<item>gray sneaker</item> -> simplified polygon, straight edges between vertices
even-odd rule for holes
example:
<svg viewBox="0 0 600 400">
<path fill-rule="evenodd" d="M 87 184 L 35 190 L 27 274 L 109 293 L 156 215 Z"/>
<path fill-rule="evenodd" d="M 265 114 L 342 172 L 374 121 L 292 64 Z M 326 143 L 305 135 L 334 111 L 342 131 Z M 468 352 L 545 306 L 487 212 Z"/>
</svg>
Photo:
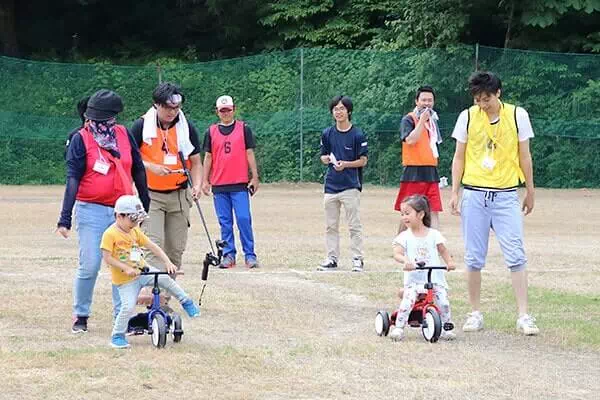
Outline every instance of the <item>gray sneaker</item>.
<svg viewBox="0 0 600 400">
<path fill-rule="evenodd" d="M 364 261 L 361 259 L 357 258 L 353 258 L 352 261 L 352 271 L 355 272 L 362 272 L 364 269 Z"/>
<path fill-rule="evenodd" d="M 337 264 L 336 260 L 335 260 L 328 258 L 320 264 L 317 268 L 318 271 L 333 271 L 337 270 Z"/>
<path fill-rule="evenodd" d="M 227 255 L 223 256 L 221 264 L 219 266 L 220 269 L 227 269 L 234 268 L 236 264 L 236 260 L 230 255 Z"/>
</svg>

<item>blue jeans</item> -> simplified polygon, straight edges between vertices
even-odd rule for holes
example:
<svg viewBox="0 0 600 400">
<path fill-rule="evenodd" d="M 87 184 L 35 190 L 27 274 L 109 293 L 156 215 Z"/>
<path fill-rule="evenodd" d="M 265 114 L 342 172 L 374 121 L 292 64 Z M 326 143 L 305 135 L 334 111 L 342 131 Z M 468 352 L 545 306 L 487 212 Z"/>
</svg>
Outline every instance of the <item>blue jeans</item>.
<svg viewBox="0 0 600 400">
<path fill-rule="evenodd" d="M 94 289 L 102 260 L 102 252 L 100 248 L 101 239 L 104 232 L 108 227 L 114 223 L 114 208 L 98 204 L 77 201 L 75 207 L 75 226 L 78 233 L 79 241 L 79 264 L 73 286 L 73 316 L 89 317 L 90 313 Z M 118 293 L 113 290 L 113 304 L 119 304 Z"/>
<path fill-rule="evenodd" d="M 139 293 L 143 287 L 149 286 L 153 286 L 154 282 L 154 275 L 142 275 L 130 282 L 124 284 L 118 285 L 113 284 L 113 288 L 118 292 L 121 301 L 119 310 L 113 326 L 112 335 L 124 335 L 127 330 L 129 320 L 134 312 Z M 158 283 L 160 287 L 168 291 L 182 303 L 190 299 L 188 295 L 183 290 L 174 280 L 167 275 L 159 275 Z M 158 271 L 158 269 L 151 267 L 150 271 Z"/>
<path fill-rule="evenodd" d="M 215 210 L 218 218 L 221 230 L 221 239 L 227 242 L 227 246 L 223 249 L 223 254 L 233 257 L 235 260 L 236 254 L 235 241 L 233 229 L 233 214 L 235 211 L 235 217 L 240 235 L 242 247 L 246 260 L 251 259 L 256 259 L 256 255 L 254 251 L 254 238 L 252 228 L 249 194 L 246 190 L 236 192 L 224 192 L 214 193 L 213 198 Z"/>
</svg>

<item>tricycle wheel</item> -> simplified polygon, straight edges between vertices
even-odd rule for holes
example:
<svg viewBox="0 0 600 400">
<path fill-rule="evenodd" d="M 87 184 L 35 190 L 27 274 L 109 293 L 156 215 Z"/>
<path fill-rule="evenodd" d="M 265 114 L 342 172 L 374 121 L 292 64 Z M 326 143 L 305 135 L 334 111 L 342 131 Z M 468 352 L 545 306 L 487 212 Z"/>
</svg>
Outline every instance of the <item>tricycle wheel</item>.
<svg viewBox="0 0 600 400">
<path fill-rule="evenodd" d="M 422 326 L 422 334 L 426 340 L 432 343 L 437 342 L 440 336 L 442 328 L 441 318 L 437 310 L 433 307 L 429 307 L 426 312 L 425 318 L 424 318 Z"/>
<path fill-rule="evenodd" d="M 166 335 L 167 337 L 166 329 L 166 325 L 165 320 L 163 315 L 157 312 L 152 319 L 152 342 L 155 347 L 160 348 L 164 347 L 166 344 Z"/>
<path fill-rule="evenodd" d="M 379 311 L 376 316 L 375 323 L 375 329 L 378 336 L 387 336 L 390 328 L 390 320 L 387 311 Z"/>
<path fill-rule="evenodd" d="M 173 341 L 176 343 L 180 342 L 182 338 L 183 334 L 182 324 L 182 320 L 179 314 L 175 313 L 173 313 L 172 318 L 172 325 Z"/>
</svg>

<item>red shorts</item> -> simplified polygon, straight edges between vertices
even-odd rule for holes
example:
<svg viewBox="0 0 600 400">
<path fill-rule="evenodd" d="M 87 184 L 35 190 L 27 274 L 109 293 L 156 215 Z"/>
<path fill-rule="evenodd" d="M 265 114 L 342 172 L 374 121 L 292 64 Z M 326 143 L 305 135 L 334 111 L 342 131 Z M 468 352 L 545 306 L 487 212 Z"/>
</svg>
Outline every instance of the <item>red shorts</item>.
<svg viewBox="0 0 600 400">
<path fill-rule="evenodd" d="M 428 198 L 432 212 L 442 212 L 442 205 L 439 184 L 436 182 L 401 182 L 400 187 L 395 204 L 394 209 L 400 212 L 400 207 L 402 200 L 411 195 L 418 194 L 426 196 Z"/>
</svg>

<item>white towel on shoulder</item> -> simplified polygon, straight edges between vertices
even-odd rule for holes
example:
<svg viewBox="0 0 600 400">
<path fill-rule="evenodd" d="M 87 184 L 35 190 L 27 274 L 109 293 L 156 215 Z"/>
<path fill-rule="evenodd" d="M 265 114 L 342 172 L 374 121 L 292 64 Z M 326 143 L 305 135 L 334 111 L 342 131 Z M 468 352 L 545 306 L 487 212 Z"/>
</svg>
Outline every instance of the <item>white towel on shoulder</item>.
<svg viewBox="0 0 600 400">
<path fill-rule="evenodd" d="M 178 115 L 179 119 L 175 126 L 177 138 L 178 150 L 182 152 L 185 160 L 187 160 L 189 155 L 194 149 L 194 147 L 189 138 L 190 135 L 189 126 L 183 112 L 180 110 Z M 157 137 L 157 110 L 152 106 L 143 117 L 143 121 L 144 119 L 142 134 L 143 141 L 149 145 L 152 145 L 152 139 Z"/>
<path fill-rule="evenodd" d="M 443 141 L 442 140 L 438 125 L 439 117 L 437 113 L 432 109 L 430 109 L 431 115 L 429 121 L 429 126 L 428 130 L 429 140 L 430 147 L 434 158 L 439 158 L 439 154 L 437 146 L 439 144 Z M 420 110 L 416 107 L 413 112 L 417 115 L 417 118 L 420 118 L 420 114 L 425 110 Z"/>
</svg>

